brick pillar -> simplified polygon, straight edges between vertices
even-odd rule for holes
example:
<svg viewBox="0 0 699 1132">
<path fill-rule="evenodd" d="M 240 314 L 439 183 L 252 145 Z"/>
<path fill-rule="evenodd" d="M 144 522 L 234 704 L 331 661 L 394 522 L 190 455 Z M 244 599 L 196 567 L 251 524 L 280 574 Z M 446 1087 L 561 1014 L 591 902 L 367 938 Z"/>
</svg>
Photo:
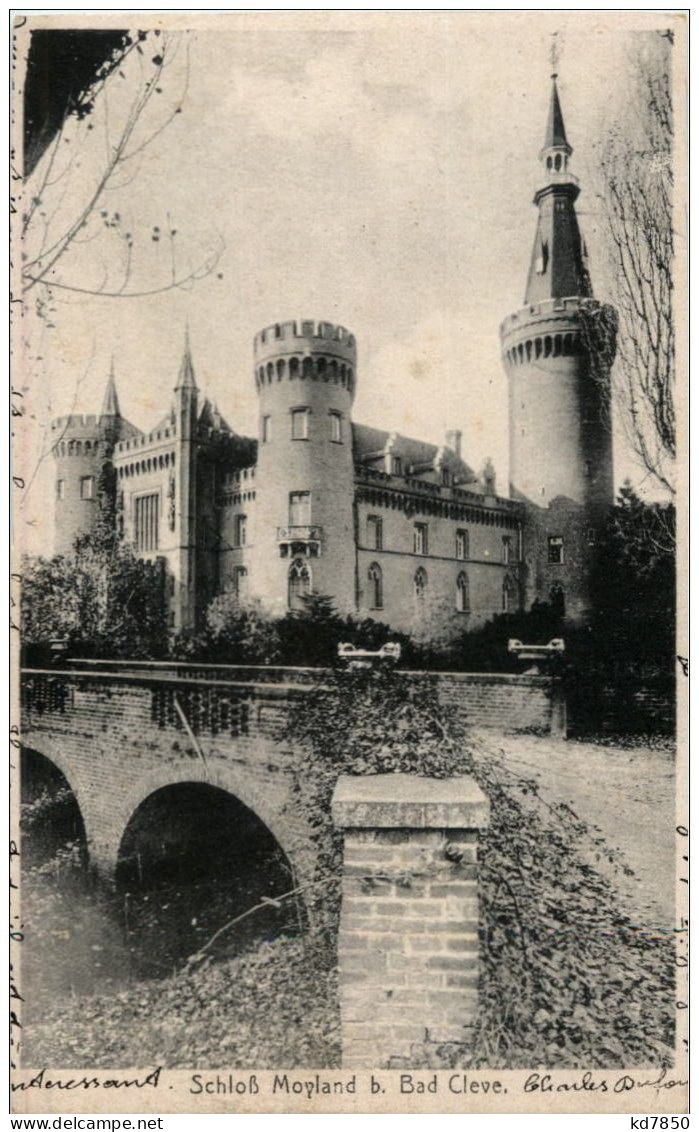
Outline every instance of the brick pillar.
<svg viewBox="0 0 699 1132">
<path fill-rule="evenodd" d="M 479 905 L 477 874 L 478 831 L 488 826 L 490 804 L 472 778 L 431 779 L 405 773 L 360 777 L 341 776 L 334 793 L 332 811 L 335 824 L 345 832 L 342 901 L 338 947 L 344 1068 L 373 1068 L 411 1065 L 411 1046 L 425 1042 L 468 1041 L 478 1005 Z"/>
</svg>

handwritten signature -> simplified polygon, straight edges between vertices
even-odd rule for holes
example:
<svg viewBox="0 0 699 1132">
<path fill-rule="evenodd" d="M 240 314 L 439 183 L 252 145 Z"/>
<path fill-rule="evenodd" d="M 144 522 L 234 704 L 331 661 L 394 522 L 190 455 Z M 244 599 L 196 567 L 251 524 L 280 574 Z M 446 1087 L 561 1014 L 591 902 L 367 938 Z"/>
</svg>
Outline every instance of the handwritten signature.
<svg viewBox="0 0 699 1132">
<path fill-rule="evenodd" d="M 85 1089 L 104 1089 L 157 1088 L 163 1067 L 158 1067 L 143 1078 L 123 1078 L 113 1077 L 109 1078 L 87 1077 L 76 1078 L 48 1077 L 46 1067 L 27 1082 L 12 1082 L 12 1091 L 35 1089 L 57 1089 L 62 1090 Z"/>
<path fill-rule="evenodd" d="M 643 1088 L 653 1088 L 658 1092 L 662 1089 L 667 1090 L 688 1085 L 686 1080 L 676 1079 L 667 1077 L 667 1069 L 663 1068 L 655 1079 L 638 1079 L 628 1074 L 623 1075 L 614 1080 L 594 1077 L 591 1071 L 586 1071 L 582 1077 L 570 1080 L 557 1080 L 549 1074 L 531 1073 L 524 1083 L 524 1091 L 528 1093 L 535 1092 L 549 1093 L 554 1092 L 605 1092 L 621 1093 Z"/>
</svg>

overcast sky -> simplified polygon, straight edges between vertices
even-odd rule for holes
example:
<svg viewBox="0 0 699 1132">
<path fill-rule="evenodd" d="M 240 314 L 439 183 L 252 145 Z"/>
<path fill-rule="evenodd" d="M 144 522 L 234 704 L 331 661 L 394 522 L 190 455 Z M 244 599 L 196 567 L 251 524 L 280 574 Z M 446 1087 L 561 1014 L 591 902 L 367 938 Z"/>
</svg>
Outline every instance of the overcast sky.
<svg viewBox="0 0 699 1132">
<path fill-rule="evenodd" d="M 606 123 L 620 114 L 629 37 L 643 17 L 632 13 L 591 17 L 577 14 L 270 14 L 220 17 L 214 29 L 189 32 L 189 80 L 181 111 L 130 166 L 131 183 L 108 193 L 104 207 L 136 241 L 131 287 L 146 289 L 167 278 L 170 261 L 162 240 L 153 241 L 153 229 L 174 230 L 182 264 L 223 240 L 226 246 L 214 273 L 191 289 L 140 299 L 63 298 L 41 336 L 31 327 L 33 413 L 40 419 L 48 413 L 97 410 L 113 354 L 123 413 L 140 427 L 149 428 L 168 408 L 188 320 L 197 380 L 236 431 L 255 435 L 257 417 L 252 370 L 252 336 L 272 321 L 305 317 L 340 322 L 357 334 L 359 357 L 355 420 L 440 442 L 447 427 L 463 429 L 465 458 L 477 469 L 492 455 L 501 493 L 507 492 L 506 386 L 499 355 L 498 323 L 521 305 L 535 224 L 532 202 L 548 105 L 551 33 L 559 27 L 559 90 L 576 173 L 582 186 L 579 209 L 597 295 L 608 299 L 594 190 L 595 149 Z M 67 218 L 105 156 L 102 108 L 97 109 L 92 133 L 72 136 L 81 163 L 50 191 L 65 193 L 52 224 Z M 63 258 L 60 278 L 87 287 L 118 278 L 111 231 L 107 228 Z M 51 493 L 50 459 L 35 478 L 23 516 L 32 523 L 31 549 L 50 549 L 38 534 Z M 186 51 L 180 50 L 151 119 L 154 128 L 181 96 Z M 142 76 L 135 64 L 111 82 L 110 129 Z M 42 443 L 38 434 L 28 444 L 34 456 Z M 620 455 L 617 480 L 630 470 Z"/>
</svg>

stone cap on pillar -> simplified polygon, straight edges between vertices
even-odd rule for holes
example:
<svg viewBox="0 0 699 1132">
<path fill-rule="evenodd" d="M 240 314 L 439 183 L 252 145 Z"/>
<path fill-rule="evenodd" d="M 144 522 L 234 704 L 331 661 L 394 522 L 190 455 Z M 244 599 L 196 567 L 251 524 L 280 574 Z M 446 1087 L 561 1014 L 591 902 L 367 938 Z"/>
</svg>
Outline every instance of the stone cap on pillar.
<svg viewBox="0 0 699 1132">
<path fill-rule="evenodd" d="M 332 815 L 335 825 L 340 828 L 482 829 L 489 825 L 489 800 L 472 777 L 430 778 L 408 773 L 387 773 L 368 776 L 340 775 L 332 799 Z"/>
</svg>

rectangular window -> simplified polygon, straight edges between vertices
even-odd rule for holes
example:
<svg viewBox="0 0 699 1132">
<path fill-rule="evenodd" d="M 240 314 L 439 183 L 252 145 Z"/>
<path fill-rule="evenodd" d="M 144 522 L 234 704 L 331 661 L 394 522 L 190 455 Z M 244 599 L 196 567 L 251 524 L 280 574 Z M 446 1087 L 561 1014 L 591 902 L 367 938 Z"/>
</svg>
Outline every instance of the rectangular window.
<svg viewBox="0 0 699 1132">
<path fill-rule="evenodd" d="M 291 417 L 291 435 L 294 440 L 308 439 L 308 410 L 304 408 L 292 410 Z"/>
<path fill-rule="evenodd" d="M 596 542 L 596 530 L 593 526 L 587 529 L 587 541 L 588 545 L 594 545 Z"/>
<path fill-rule="evenodd" d="M 332 411 L 334 412 L 330 412 L 330 438 L 332 442 L 338 443 L 342 443 L 342 417 L 340 413 Z"/>
<path fill-rule="evenodd" d="M 456 558 L 460 560 L 466 560 L 470 557 L 469 536 L 469 531 L 462 529 L 456 531 Z"/>
<path fill-rule="evenodd" d="M 64 499 L 65 495 L 65 480 L 59 479 L 56 485 L 56 495 L 57 499 Z"/>
<path fill-rule="evenodd" d="M 502 536 L 502 563 L 508 565 L 512 560 L 512 540 L 510 536 Z"/>
<path fill-rule="evenodd" d="M 381 550 L 383 547 L 383 525 L 382 518 L 370 514 L 367 518 L 367 544 L 370 549 Z"/>
<path fill-rule="evenodd" d="M 289 496 L 289 526 L 303 526 L 310 525 L 311 519 L 311 496 L 310 492 L 292 492 Z"/>
<path fill-rule="evenodd" d="M 564 541 L 562 537 L 558 536 L 549 536 L 548 543 L 548 562 L 551 564 L 562 564 L 564 560 Z"/>
<path fill-rule="evenodd" d="M 402 461 L 401 457 L 397 456 L 393 456 L 391 459 L 391 470 L 392 474 L 397 475 L 402 475 Z"/>
<path fill-rule="evenodd" d="M 264 415 L 262 418 L 261 437 L 263 443 L 271 442 L 272 437 L 272 420 L 270 415 Z"/>
<path fill-rule="evenodd" d="M 94 476 L 81 477 L 81 499 L 93 499 L 94 495 Z"/>
<path fill-rule="evenodd" d="M 414 523 L 413 542 L 413 553 L 421 555 L 428 555 L 428 526 L 424 523 Z"/>
<path fill-rule="evenodd" d="M 246 542 L 247 519 L 246 515 L 237 515 L 235 523 L 235 544 L 239 547 L 245 546 Z"/>
<path fill-rule="evenodd" d="M 443 468 L 441 471 L 441 483 L 445 486 L 449 486 L 451 482 L 451 475 L 449 469 Z"/>
<path fill-rule="evenodd" d="M 156 493 L 137 497 L 134 502 L 135 548 L 137 552 L 150 552 L 158 549 L 159 541 L 159 495 Z"/>
</svg>

